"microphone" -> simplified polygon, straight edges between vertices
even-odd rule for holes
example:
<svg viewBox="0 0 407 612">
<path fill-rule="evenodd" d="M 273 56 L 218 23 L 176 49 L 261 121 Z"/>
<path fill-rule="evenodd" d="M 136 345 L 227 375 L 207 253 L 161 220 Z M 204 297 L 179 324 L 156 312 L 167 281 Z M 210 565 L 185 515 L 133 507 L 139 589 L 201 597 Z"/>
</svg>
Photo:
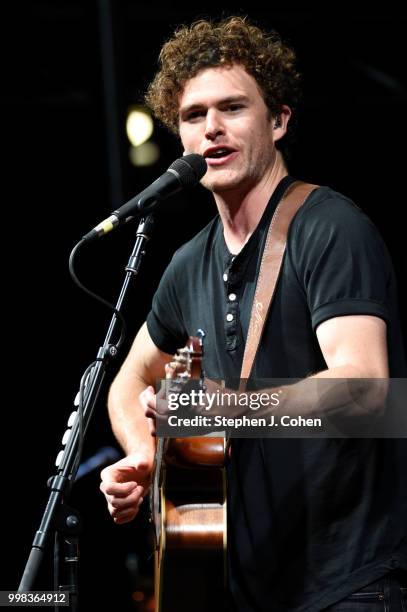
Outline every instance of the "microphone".
<svg viewBox="0 0 407 612">
<path fill-rule="evenodd" d="M 149 213 L 157 203 L 158 201 L 163 200 L 185 188 L 192 187 L 197 184 L 207 171 L 207 164 L 203 156 L 196 154 L 189 154 L 175 160 L 170 166 L 166 172 L 140 193 L 116 210 L 107 218 L 93 228 L 90 232 L 83 236 L 82 240 L 91 240 L 107 233 L 122 223 L 131 220 L 135 214 L 142 214 Z"/>
</svg>

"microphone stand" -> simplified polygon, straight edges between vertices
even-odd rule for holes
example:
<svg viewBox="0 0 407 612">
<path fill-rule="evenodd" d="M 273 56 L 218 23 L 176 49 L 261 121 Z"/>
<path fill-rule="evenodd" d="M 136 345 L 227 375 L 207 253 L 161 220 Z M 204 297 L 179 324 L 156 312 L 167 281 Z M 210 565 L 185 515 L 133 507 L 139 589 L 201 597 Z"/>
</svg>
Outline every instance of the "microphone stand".
<svg viewBox="0 0 407 612">
<path fill-rule="evenodd" d="M 86 433 L 106 372 L 108 361 L 117 354 L 117 349 L 112 340 L 118 324 L 118 318 L 115 313 L 111 320 L 103 346 L 99 349 L 96 360 L 92 366 L 86 379 L 83 401 L 83 429 L 80 425 L 77 411 L 72 413 L 68 421 L 68 428 L 63 438 L 66 442 L 65 447 L 58 455 L 56 462 L 58 473 L 49 479 L 47 483 L 51 491 L 40 526 L 35 535 L 30 552 L 18 590 L 19 593 L 31 591 L 44 555 L 46 543 L 51 531 L 54 530 L 58 547 L 58 541 L 63 540 L 66 581 L 65 586 L 58 585 L 58 592 L 68 592 L 69 607 L 72 612 L 76 612 L 78 600 L 78 537 L 81 525 L 79 513 L 65 503 L 65 499 L 71 488 L 78 468 L 78 450 L 81 442 L 80 435 Z M 145 253 L 144 247 L 151 236 L 153 225 L 153 219 L 151 214 L 140 220 L 133 250 L 126 267 L 126 276 L 115 309 L 121 311 L 131 280 L 137 275 L 142 258 Z M 54 603 L 63 603 L 64 598 L 58 599 L 55 593 Z"/>
</svg>

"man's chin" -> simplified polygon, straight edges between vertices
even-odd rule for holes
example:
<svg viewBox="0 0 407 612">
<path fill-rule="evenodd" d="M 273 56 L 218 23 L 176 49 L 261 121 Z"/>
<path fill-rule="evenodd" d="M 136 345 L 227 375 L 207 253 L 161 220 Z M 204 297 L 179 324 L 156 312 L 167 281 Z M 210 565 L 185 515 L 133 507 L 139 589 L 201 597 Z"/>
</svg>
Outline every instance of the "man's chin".
<svg viewBox="0 0 407 612">
<path fill-rule="evenodd" d="M 216 194 L 221 194 L 236 190 L 239 186 L 241 182 L 237 177 L 222 177 L 220 176 L 215 178 L 202 181 L 202 185 L 207 189 L 211 191 Z"/>
</svg>

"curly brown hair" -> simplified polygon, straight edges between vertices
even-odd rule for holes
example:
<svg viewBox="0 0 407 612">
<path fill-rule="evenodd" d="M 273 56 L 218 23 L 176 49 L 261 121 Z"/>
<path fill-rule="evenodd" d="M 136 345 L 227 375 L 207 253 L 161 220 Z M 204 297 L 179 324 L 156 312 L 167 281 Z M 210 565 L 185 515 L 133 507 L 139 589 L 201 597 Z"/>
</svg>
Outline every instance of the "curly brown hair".
<svg viewBox="0 0 407 612">
<path fill-rule="evenodd" d="M 236 63 L 241 65 L 257 82 L 272 116 L 278 115 L 283 104 L 287 104 L 293 111 L 297 107 L 299 96 L 299 84 L 300 76 L 295 67 L 295 52 L 283 43 L 278 33 L 274 31 L 268 33 L 251 23 L 244 17 L 232 16 L 217 22 L 202 19 L 189 26 L 182 26 L 176 31 L 171 39 L 163 45 L 159 58 L 161 67 L 148 88 L 145 100 L 154 114 L 163 124 L 173 132 L 178 134 L 178 121 L 179 99 L 186 82 L 202 69 L 219 66 L 230 66 Z"/>
</svg>

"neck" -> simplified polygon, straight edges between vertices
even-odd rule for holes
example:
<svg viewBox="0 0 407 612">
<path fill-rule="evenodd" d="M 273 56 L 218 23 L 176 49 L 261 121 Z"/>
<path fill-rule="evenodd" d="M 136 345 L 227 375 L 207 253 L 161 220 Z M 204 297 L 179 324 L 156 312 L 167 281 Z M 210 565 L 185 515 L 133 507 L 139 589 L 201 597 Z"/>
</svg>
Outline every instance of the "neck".
<svg viewBox="0 0 407 612">
<path fill-rule="evenodd" d="M 238 190 L 214 195 L 223 226 L 226 245 L 231 253 L 235 254 L 239 253 L 257 226 L 272 194 L 281 180 L 288 174 L 284 161 L 280 152 L 276 151 L 276 156 L 271 169 L 257 184 L 248 191 Z"/>
</svg>

